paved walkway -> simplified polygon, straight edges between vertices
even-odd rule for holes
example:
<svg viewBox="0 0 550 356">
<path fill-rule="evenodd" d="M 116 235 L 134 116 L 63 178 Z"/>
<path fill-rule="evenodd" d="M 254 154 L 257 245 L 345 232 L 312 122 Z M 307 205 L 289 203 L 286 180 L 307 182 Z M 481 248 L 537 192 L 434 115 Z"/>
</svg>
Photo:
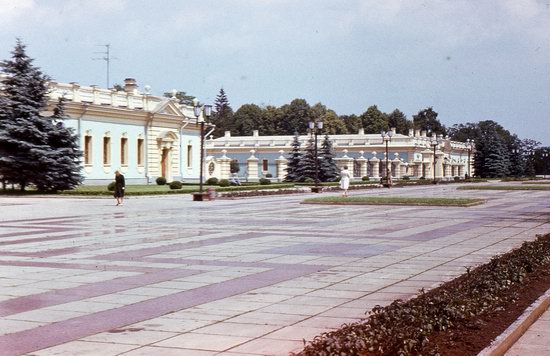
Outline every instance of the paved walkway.
<svg viewBox="0 0 550 356">
<path fill-rule="evenodd" d="M 466 267 L 485 262 L 496 254 L 505 252 L 538 234 L 550 232 L 550 192 L 500 191 L 455 191 L 456 185 L 357 191 L 352 195 L 457 196 L 487 197 L 489 202 L 481 206 L 462 208 L 300 205 L 303 194 L 207 202 L 192 202 L 190 196 L 129 198 L 124 206 L 116 207 L 111 199 L 43 198 L 0 198 L 0 347 L 3 355 L 194 355 L 284 355 L 302 348 L 303 340 L 357 319 L 376 304 L 385 305 L 398 298 L 410 298 L 421 288 L 432 288 L 463 273 Z"/>
</svg>

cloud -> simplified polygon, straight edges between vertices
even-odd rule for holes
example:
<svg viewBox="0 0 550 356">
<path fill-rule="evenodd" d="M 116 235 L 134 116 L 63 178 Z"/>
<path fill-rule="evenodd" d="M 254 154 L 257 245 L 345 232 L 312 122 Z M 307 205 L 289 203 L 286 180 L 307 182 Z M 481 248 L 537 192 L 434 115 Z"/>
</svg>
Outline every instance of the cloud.
<svg viewBox="0 0 550 356">
<path fill-rule="evenodd" d="M 29 11 L 36 7 L 36 4 L 34 0 L 0 0 L 0 25 L 5 26 L 10 25 L 17 21 Z"/>
</svg>

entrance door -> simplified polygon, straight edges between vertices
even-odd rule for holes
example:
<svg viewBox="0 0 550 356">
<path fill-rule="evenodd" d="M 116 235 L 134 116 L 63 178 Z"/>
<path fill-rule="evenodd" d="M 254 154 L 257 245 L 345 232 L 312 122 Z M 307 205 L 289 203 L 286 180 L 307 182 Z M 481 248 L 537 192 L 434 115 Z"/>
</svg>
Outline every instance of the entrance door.
<svg viewBox="0 0 550 356">
<path fill-rule="evenodd" d="M 169 149 L 165 148 L 162 150 L 161 163 L 161 176 L 167 178 L 168 180 L 167 173 L 168 173 L 167 166 L 168 162 L 167 162 L 169 151 Z"/>
</svg>

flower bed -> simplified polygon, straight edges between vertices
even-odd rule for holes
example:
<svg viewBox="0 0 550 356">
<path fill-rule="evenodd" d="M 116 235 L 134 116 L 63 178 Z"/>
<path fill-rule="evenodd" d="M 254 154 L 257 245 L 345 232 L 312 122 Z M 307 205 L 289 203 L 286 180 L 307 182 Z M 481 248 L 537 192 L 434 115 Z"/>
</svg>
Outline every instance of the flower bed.
<svg viewBox="0 0 550 356">
<path fill-rule="evenodd" d="M 367 318 L 359 322 L 345 325 L 335 331 L 322 334 L 306 345 L 298 355 L 304 356 L 355 355 L 403 355 L 412 354 L 435 355 L 475 355 L 487 345 L 518 317 L 525 308 L 550 287 L 550 234 L 543 236 L 537 236 L 536 240 L 523 243 L 521 247 L 501 256 L 495 257 L 489 262 L 474 269 L 467 269 L 465 274 L 428 292 L 421 291 L 418 296 L 407 301 L 397 300 L 385 307 L 377 306 L 370 311 Z M 532 293 L 533 288 L 539 292 Z"/>
</svg>

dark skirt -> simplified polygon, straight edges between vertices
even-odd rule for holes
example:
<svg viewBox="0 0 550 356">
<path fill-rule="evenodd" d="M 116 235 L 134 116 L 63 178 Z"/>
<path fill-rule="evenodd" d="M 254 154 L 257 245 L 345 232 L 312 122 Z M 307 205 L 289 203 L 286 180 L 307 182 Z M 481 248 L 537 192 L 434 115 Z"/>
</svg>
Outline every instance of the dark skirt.
<svg viewBox="0 0 550 356">
<path fill-rule="evenodd" d="M 117 184 L 115 185 L 114 196 L 115 198 L 124 197 L 124 189 L 121 188 L 123 188 L 122 185 Z"/>
</svg>

